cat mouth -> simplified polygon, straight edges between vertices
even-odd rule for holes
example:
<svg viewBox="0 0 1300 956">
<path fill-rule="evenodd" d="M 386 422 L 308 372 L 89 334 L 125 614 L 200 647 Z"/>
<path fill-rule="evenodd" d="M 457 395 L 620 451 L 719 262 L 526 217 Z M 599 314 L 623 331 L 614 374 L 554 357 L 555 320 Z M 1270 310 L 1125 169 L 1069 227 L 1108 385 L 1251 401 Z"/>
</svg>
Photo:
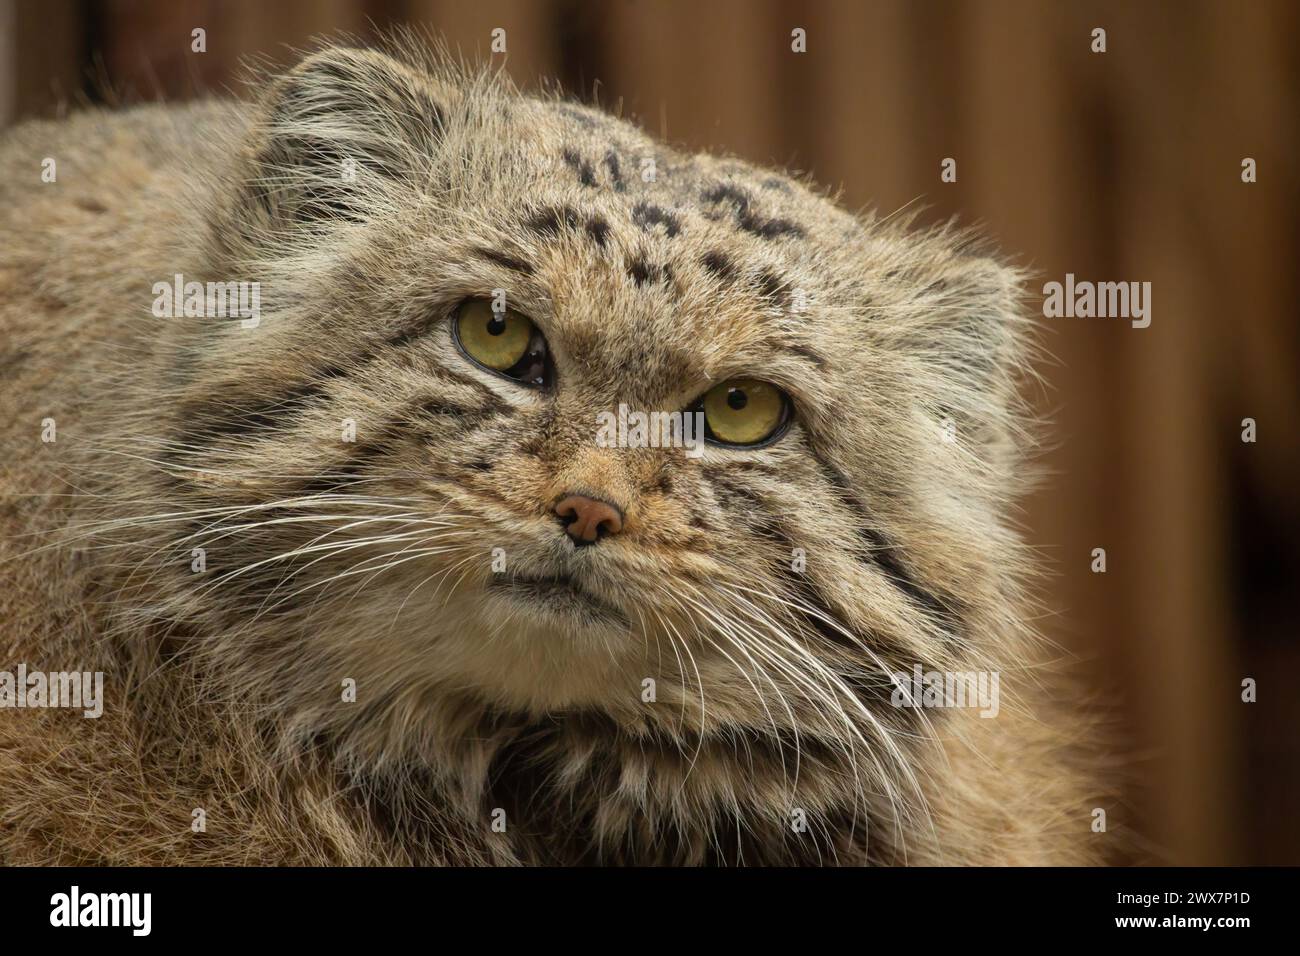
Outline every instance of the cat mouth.
<svg viewBox="0 0 1300 956">
<path fill-rule="evenodd" d="M 542 575 L 534 576 L 498 574 L 490 581 L 489 590 L 509 597 L 518 602 L 543 609 L 557 615 L 580 618 L 587 623 L 601 623 L 630 627 L 630 620 L 622 610 L 588 591 L 573 577 L 566 575 Z"/>
</svg>

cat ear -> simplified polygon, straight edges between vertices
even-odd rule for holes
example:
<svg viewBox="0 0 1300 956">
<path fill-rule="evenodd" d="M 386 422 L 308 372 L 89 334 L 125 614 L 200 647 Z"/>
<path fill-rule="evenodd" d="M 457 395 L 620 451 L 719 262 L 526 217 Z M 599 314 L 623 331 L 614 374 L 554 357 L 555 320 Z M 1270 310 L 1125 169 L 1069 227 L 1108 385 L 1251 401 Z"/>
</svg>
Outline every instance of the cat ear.
<svg viewBox="0 0 1300 956">
<path fill-rule="evenodd" d="M 922 356 L 926 375 L 931 381 L 937 417 L 964 433 L 976 446 L 999 442 L 1015 428 L 1023 411 L 1021 390 L 1031 356 L 1031 323 L 1025 313 L 1023 277 L 1018 270 L 988 257 L 966 256 L 957 268 L 945 269 L 940 277 L 929 279 L 920 295 L 915 323 L 906 334 L 908 352 Z"/>
<path fill-rule="evenodd" d="M 950 356 L 953 376 L 973 390 L 995 400 L 1005 400 L 1014 390 L 1023 370 L 1025 339 L 1028 324 L 1024 315 L 1022 276 L 1018 271 L 991 258 L 976 258 L 969 263 L 950 300 L 938 313 L 950 322 Z"/>
<path fill-rule="evenodd" d="M 243 169 L 241 233 L 249 237 L 261 232 L 325 229 L 340 222 L 357 222 L 385 215 L 394 209 L 402 192 L 418 186 L 444 130 L 452 92 L 432 76 L 381 53 L 362 49 L 334 48 L 310 56 L 274 82 L 262 100 L 260 119 L 254 126 L 248 165 Z"/>
</svg>

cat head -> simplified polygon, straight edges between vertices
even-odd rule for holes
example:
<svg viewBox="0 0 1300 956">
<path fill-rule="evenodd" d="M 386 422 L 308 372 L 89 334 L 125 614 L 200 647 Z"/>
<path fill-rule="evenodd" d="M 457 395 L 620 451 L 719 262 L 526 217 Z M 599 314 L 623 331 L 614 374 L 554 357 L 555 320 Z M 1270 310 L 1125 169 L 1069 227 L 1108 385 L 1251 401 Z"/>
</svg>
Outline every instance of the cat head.
<svg viewBox="0 0 1300 956">
<path fill-rule="evenodd" d="M 802 181 L 733 159 L 684 154 L 607 114 L 555 98 L 521 95 L 498 75 L 470 72 L 418 52 L 329 48 L 268 83 L 230 170 L 209 188 L 208 278 L 259 282 L 262 314 L 255 327 L 213 321 L 185 333 L 182 392 L 164 444 L 163 495 L 192 518 L 173 547 L 205 547 L 206 571 L 169 580 L 160 615 L 196 624 L 202 650 L 248 689 L 295 697 L 311 721 L 366 734 L 373 754 L 395 753 L 451 695 L 530 715 L 598 712 L 629 727 L 783 740 L 800 735 L 841 752 L 868 740 L 879 755 L 916 727 L 913 712 L 890 705 L 895 673 L 994 661 L 1014 632 L 1020 558 L 1003 512 L 1015 484 L 1021 413 L 1015 386 L 1024 358 L 1016 272 L 973 249 L 971 236 L 946 227 L 912 232 L 905 218 L 854 217 Z M 671 448 L 672 421 L 690 428 L 703 418 L 706 434 Z M 357 704 L 339 705 L 340 681 L 356 681 Z"/>
</svg>

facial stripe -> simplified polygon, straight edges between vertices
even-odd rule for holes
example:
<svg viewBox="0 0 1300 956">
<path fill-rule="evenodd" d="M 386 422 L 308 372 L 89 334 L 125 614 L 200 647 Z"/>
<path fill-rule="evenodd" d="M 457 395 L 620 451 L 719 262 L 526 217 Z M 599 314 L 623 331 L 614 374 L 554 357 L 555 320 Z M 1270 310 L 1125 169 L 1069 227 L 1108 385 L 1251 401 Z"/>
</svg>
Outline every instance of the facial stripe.
<svg viewBox="0 0 1300 956">
<path fill-rule="evenodd" d="M 524 222 L 524 227 L 530 231 L 542 236 L 553 238 L 558 237 L 563 229 L 582 230 L 598 246 L 603 248 L 606 244 L 610 230 L 608 222 L 598 214 L 585 218 L 576 210 L 568 206 L 558 206 L 539 210 L 528 217 Z"/>
<path fill-rule="evenodd" d="M 535 271 L 531 264 L 523 260 L 500 251 L 486 247 L 475 247 L 473 251 L 483 259 L 529 276 L 533 275 Z"/>
<path fill-rule="evenodd" d="M 391 454 L 394 445 L 418 432 L 421 424 L 451 420 L 470 427 L 509 409 L 488 387 L 474 380 L 447 371 L 446 380 L 471 386 L 481 391 L 484 400 L 478 405 L 467 404 L 446 396 L 428 396 L 413 400 L 373 431 L 373 437 L 355 446 L 347 456 L 327 466 L 327 470 L 309 479 L 301 486 L 303 493 L 338 490 L 363 479 L 361 470 L 375 460 Z"/>
<path fill-rule="evenodd" d="M 249 402 L 213 401 L 191 402 L 181 406 L 177 417 L 183 424 L 180 434 L 181 440 L 203 442 L 224 436 L 277 429 L 288 424 L 305 409 L 324 397 L 326 390 L 320 381 L 296 383 L 269 400 L 257 400 Z"/>
<path fill-rule="evenodd" d="M 790 352 L 809 360 L 820 369 L 825 369 L 829 364 L 828 359 L 815 349 L 809 346 L 798 343 L 786 343 L 783 347 Z"/>
<path fill-rule="evenodd" d="M 774 563 L 797 606 L 788 609 L 830 645 L 848 653 L 850 661 L 861 661 L 863 647 L 870 648 L 878 654 L 907 655 L 915 656 L 915 650 L 877 632 L 863 633 L 849 627 L 809 574 L 793 571 L 785 557 L 794 554 L 799 542 L 786 529 L 784 515 L 772 512 L 761 492 L 721 477 L 723 469 L 705 469 L 706 476 L 741 508 L 750 527 L 772 542 L 781 559 Z M 858 677 L 840 674 L 864 703 L 871 703 L 884 712 L 898 711 L 899 723 L 909 724 L 920 716 L 911 710 L 888 707 L 892 686 L 888 673 L 880 671 L 878 664 L 870 682 Z"/>
<path fill-rule="evenodd" d="M 819 465 L 829 481 L 837 490 L 842 501 L 852 509 L 857 519 L 855 531 L 867 546 L 869 560 L 878 566 L 886 578 L 923 612 L 937 619 L 948 628 L 954 625 L 959 617 L 955 601 L 950 598 L 942 598 L 928 589 L 910 573 L 902 551 L 878 526 L 856 496 L 848 479 L 839 469 L 814 453 Z"/>
<path fill-rule="evenodd" d="M 347 456 L 328 465 L 326 469 L 302 482 L 298 490 L 303 495 L 344 491 L 358 482 L 365 480 L 362 471 L 369 463 L 390 453 L 391 436 L 383 432 L 380 437 L 353 447 Z"/>
<path fill-rule="evenodd" d="M 183 424 L 178 436 L 179 440 L 192 444 L 206 445 L 223 437 L 279 430 L 292 427 L 308 409 L 325 403 L 328 398 L 327 382 L 349 378 L 351 371 L 382 355 L 383 350 L 374 350 L 359 356 L 352 366 L 330 365 L 317 370 L 314 378 L 291 385 L 272 398 L 241 402 L 228 400 L 191 402 L 181 407 L 178 418 Z M 477 379 L 445 367 L 433 366 L 420 370 L 427 376 L 475 390 L 485 403 L 500 405 L 497 394 Z M 418 331 L 414 328 L 389 341 L 388 345 L 398 345 L 414 340 Z M 419 335 L 428 331 L 427 321 L 423 320 Z"/>
</svg>

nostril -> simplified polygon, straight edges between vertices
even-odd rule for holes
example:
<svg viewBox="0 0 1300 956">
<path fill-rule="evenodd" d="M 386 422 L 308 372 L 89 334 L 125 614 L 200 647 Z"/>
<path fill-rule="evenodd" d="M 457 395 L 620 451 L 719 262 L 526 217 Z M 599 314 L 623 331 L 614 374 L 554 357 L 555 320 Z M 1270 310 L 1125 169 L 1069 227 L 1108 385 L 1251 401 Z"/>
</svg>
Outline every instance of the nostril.
<svg viewBox="0 0 1300 956">
<path fill-rule="evenodd" d="M 612 506 L 602 502 L 597 503 L 602 506 L 593 517 L 595 523 L 598 536 L 609 534 L 618 534 L 622 529 L 622 514 Z"/>
<path fill-rule="evenodd" d="M 595 543 L 599 538 L 620 533 L 623 526 L 623 516 L 620 510 L 611 503 L 583 495 L 570 494 L 564 497 L 554 506 L 553 511 L 577 546 Z"/>
</svg>

